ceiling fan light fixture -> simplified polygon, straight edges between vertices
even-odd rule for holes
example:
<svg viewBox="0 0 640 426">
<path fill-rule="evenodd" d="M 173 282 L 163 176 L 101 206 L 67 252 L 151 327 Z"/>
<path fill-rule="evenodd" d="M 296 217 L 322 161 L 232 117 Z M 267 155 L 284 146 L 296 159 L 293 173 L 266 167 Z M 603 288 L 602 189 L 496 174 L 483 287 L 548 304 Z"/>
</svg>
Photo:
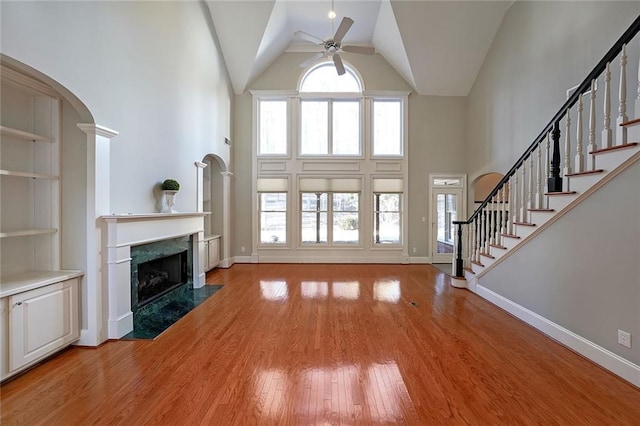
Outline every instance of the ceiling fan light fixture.
<svg viewBox="0 0 640 426">
<path fill-rule="evenodd" d="M 337 15 L 336 14 L 334 10 L 333 9 L 328 12 L 328 17 L 331 19 L 335 19 Z"/>
</svg>

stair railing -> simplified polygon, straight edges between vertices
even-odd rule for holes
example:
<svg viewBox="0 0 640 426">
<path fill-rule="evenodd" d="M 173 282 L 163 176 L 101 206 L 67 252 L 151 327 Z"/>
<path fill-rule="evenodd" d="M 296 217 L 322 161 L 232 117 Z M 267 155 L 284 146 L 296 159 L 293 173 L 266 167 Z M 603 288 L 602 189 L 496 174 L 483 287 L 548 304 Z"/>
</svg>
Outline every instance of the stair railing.
<svg viewBox="0 0 640 426">
<path fill-rule="evenodd" d="M 480 264 L 480 255 L 491 256 L 491 248 L 503 248 L 503 238 L 515 237 L 514 225 L 530 225 L 531 212 L 548 210 L 548 194 L 571 193 L 568 177 L 597 172 L 594 161 L 587 153 L 627 144 L 626 128 L 619 125 L 628 121 L 627 110 L 627 48 L 640 31 L 640 17 L 638 17 L 577 87 L 545 127 L 480 205 L 467 220 L 452 222 L 457 227 L 455 253 L 455 277 L 464 278 L 464 269 L 474 263 Z M 618 114 L 615 121 L 615 133 L 611 127 L 611 87 L 612 73 L 619 75 Z M 596 143 L 596 134 L 599 127 L 596 119 L 598 80 L 604 86 L 600 146 Z M 635 102 L 635 113 L 640 116 L 640 69 L 639 65 L 637 98 Z M 563 152 L 561 152 L 561 127 L 565 127 Z M 584 108 L 588 108 L 588 119 L 583 116 Z M 546 181 L 547 193 L 542 190 Z M 575 111 L 575 129 L 572 115 Z M 576 141 L 572 141 L 574 131 Z M 466 233 L 462 230 L 467 224 Z"/>
</svg>

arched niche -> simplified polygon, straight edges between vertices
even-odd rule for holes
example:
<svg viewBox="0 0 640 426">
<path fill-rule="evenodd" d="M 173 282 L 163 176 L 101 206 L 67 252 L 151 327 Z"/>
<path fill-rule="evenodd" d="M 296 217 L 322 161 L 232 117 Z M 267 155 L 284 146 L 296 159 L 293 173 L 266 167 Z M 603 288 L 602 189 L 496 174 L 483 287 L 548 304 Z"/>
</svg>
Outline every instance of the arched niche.
<svg viewBox="0 0 640 426">
<path fill-rule="evenodd" d="M 204 231 L 205 239 L 213 235 L 219 235 L 221 239 L 220 250 L 221 257 L 220 262 L 220 267 L 227 267 L 231 266 L 230 255 L 230 212 L 231 199 L 230 188 L 232 174 L 228 171 L 228 167 L 222 158 L 215 154 L 207 154 L 201 162 L 206 165 L 203 171 L 203 202 L 202 209 L 206 212 L 211 212 L 211 214 L 205 217 L 205 222 Z"/>
<path fill-rule="evenodd" d="M 474 180 L 472 189 L 474 196 L 474 203 L 482 203 L 500 181 L 504 176 L 503 174 L 495 172 L 491 172 L 480 176 Z M 506 196 L 508 200 L 508 192 Z"/>
</svg>

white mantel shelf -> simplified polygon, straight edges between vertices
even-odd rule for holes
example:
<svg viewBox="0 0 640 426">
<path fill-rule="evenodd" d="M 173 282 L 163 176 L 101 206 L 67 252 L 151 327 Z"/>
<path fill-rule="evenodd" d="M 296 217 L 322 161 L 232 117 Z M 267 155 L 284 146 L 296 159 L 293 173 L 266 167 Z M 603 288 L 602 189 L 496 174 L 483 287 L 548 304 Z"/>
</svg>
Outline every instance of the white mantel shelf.
<svg viewBox="0 0 640 426">
<path fill-rule="evenodd" d="M 212 213 L 210 212 L 178 212 L 176 213 L 152 213 L 130 214 L 119 214 L 105 215 L 99 217 L 102 219 L 130 220 L 169 219 L 187 217 L 203 217 Z"/>
</svg>

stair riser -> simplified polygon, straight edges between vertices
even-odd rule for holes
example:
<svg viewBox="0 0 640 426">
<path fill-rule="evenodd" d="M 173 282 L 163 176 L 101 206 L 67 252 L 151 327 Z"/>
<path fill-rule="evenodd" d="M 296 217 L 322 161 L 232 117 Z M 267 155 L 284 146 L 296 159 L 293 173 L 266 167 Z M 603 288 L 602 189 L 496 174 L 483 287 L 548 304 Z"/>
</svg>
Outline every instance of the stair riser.
<svg viewBox="0 0 640 426">
<path fill-rule="evenodd" d="M 508 238 L 505 237 L 503 240 L 503 246 L 507 247 L 508 250 L 510 250 L 516 246 L 521 240 L 520 239 Z"/>
<path fill-rule="evenodd" d="M 577 194 L 572 195 L 549 196 L 549 208 L 553 209 L 556 211 L 560 211 L 569 204 L 576 198 Z"/>
<path fill-rule="evenodd" d="M 515 225 L 515 234 L 518 236 L 522 239 L 526 238 L 528 236 L 535 231 L 536 227 L 528 226 Z"/>
<path fill-rule="evenodd" d="M 640 149 L 637 145 L 635 148 L 624 149 L 601 153 L 597 155 L 596 160 L 596 167 L 608 171 L 614 170 L 616 168 Z"/>
<path fill-rule="evenodd" d="M 579 193 L 583 193 L 592 186 L 603 178 L 606 174 L 605 172 L 596 174 L 579 176 L 573 177 L 569 177 L 569 190 L 578 192 Z"/>
<path fill-rule="evenodd" d="M 627 141 L 630 142 L 636 142 L 640 141 L 640 124 L 636 123 L 636 124 L 629 126 L 627 126 Z"/>
<path fill-rule="evenodd" d="M 495 259 L 489 258 L 485 256 L 481 256 L 481 263 L 487 267 L 494 263 L 495 261 Z"/>
<path fill-rule="evenodd" d="M 471 269 L 477 274 L 484 270 L 484 267 L 476 265 L 477 264 L 472 264 Z"/>
<path fill-rule="evenodd" d="M 545 223 L 549 220 L 554 216 L 555 212 L 530 212 L 531 218 L 531 222 L 536 224 L 536 225 L 540 226 Z"/>
</svg>

